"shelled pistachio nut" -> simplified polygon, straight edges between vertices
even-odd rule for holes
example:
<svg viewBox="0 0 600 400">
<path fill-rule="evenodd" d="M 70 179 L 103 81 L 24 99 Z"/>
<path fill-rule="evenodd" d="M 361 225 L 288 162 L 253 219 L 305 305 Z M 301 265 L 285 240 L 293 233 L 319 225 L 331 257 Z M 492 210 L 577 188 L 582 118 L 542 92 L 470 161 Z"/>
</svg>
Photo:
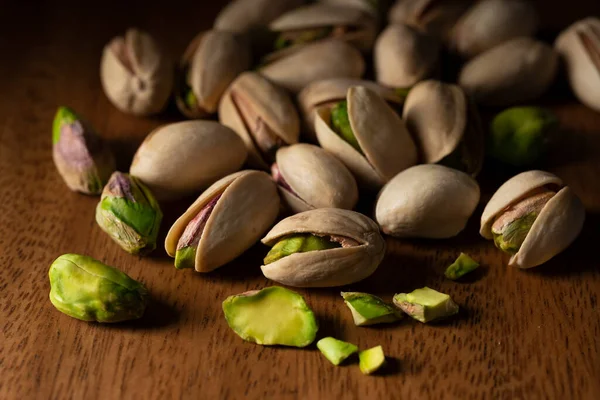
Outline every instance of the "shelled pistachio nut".
<svg viewBox="0 0 600 400">
<path fill-rule="evenodd" d="M 276 86 L 260 75 L 253 72 L 247 72 L 242 74 L 233 82 L 224 95 L 219 106 L 219 119 L 221 123 L 233 129 L 243 140 L 249 153 L 249 163 L 257 168 L 268 169 L 275 158 L 275 154 L 280 147 L 298 142 L 300 127 L 298 113 L 289 95 L 282 89 Z"/>
<path fill-rule="evenodd" d="M 129 172 L 146 184 L 158 200 L 174 200 L 203 189 L 207 187 L 219 179 L 240 169 L 247 157 L 247 152 L 243 142 L 231 129 L 213 121 L 186 121 L 170 124 L 159 127 L 150 133 L 138 149 L 133 159 Z"/>
<path fill-rule="evenodd" d="M 468 98 L 459 86 L 431 80 L 421 82 L 412 88 L 406 100 L 403 113 L 403 118 L 421 153 L 421 161 L 428 164 L 439 163 L 462 171 L 472 176 L 476 176 L 482 168 L 484 153 L 484 134 L 479 114 L 476 107 Z"/>
<path fill-rule="evenodd" d="M 144 254 L 150 252 L 156 248 L 156 240 L 163 215 L 159 205 L 148 188 L 135 177 L 118 171 L 113 173 L 102 193 L 101 199 L 96 208 L 96 221 L 100 227 L 104 231 L 127 252 L 134 254 Z"/>
<path fill-rule="evenodd" d="M 356 182 L 349 170 L 336 158 L 321 148 L 313 145 L 301 143 L 282 148 L 276 154 L 276 162 L 272 167 L 272 176 L 278 186 L 281 197 L 291 211 L 295 213 L 306 211 L 317 208 L 333 208 L 352 209 L 358 200 L 358 190 Z"/>
<path fill-rule="evenodd" d="M 438 63 L 440 49 L 438 40 L 434 37 L 420 32 L 414 28 L 403 24 L 394 24 L 389 26 L 378 36 L 374 49 L 374 63 L 376 79 L 380 84 L 390 87 L 399 88 L 407 88 L 432 75 Z"/>
<path fill-rule="evenodd" d="M 463 172 L 440 165 L 430 164 L 425 164 L 412 167 L 400 173 L 387 183 L 379 194 L 376 204 L 375 216 L 383 232 L 396 237 L 441 239 L 456 236 L 464 229 L 469 218 L 475 210 L 480 198 L 480 190 L 476 181 Z"/>
<path fill-rule="evenodd" d="M 423 323 L 428 323 L 428 322 L 449 317 L 459 312 L 459 306 L 453 301 L 449 295 L 437 291 L 428 287 L 417 289 L 410 293 L 401 293 L 394 295 L 393 301 L 396 306 L 413 318 Z"/>
<path fill-rule="evenodd" d="M 497 247 L 511 254 L 509 265 L 521 268 L 529 268 L 541 265 L 568 247 L 580 233 L 585 219 L 585 210 L 580 200 L 569 187 L 564 185 L 560 178 L 547 172 L 535 170 L 521 173 L 508 180 L 493 195 L 482 214 L 480 234 L 487 239 L 493 239 Z"/>
<path fill-rule="evenodd" d="M 160 48 L 153 38 L 147 33 L 130 27 L 123 36 L 114 37 L 104 48 L 101 61 L 100 72 L 101 82 L 106 95 L 113 105 L 123 112 L 141 116 L 158 113 L 166 106 L 173 86 L 173 74 L 171 60 Z"/>
<path fill-rule="evenodd" d="M 476 102 L 488 106 L 505 106 L 538 98 L 547 90 L 554 80 L 558 65 L 558 56 L 549 46 L 542 42 L 529 38 L 518 38 L 503 43 L 478 55 L 467 63 L 460 72 L 459 83 L 468 94 L 472 95 Z"/>
<path fill-rule="evenodd" d="M 389 10 L 389 19 L 390 23 L 401 23 L 413 26 L 420 30 L 443 38 L 448 36 L 451 29 L 457 21 L 473 2 L 469 0 L 397 0 L 396 4 Z"/>
<path fill-rule="evenodd" d="M 365 72 L 365 62 L 360 52 L 350 45 L 340 40 L 333 39 L 308 45 L 291 54 L 268 63 L 258 69 L 261 74 L 274 83 L 292 92 L 297 93 L 310 83 L 319 80 L 333 78 L 360 78 Z"/>
<path fill-rule="evenodd" d="M 145 310 L 149 293 L 144 286 L 117 269 L 102 263 L 90 257 L 76 254 L 64 254 L 56 259 L 49 268 L 50 292 L 50 301 L 60 311 L 74 318 L 86 321 L 109 322 L 117 322 L 140 318 Z"/>
<path fill-rule="evenodd" d="M 198 198 L 173 225 L 166 236 L 165 248 L 168 255 L 175 258 L 175 267 L 180 268 L 194 268 L 199 272 L 209 272 L 233 260 L 256 243 L 274 222 L 279 211 L 280 202 L 275 184 L 265 172 L 245 170 L 227 176 L 216 182 L 199 196 Z"/>
<path fill-rule="evenodd" d="M 62 106 L 58 108 L 53 123 L 52 139 L 53 145 L 53 158 L 56 168 L 69 189 L 87 194 L 100 194 L 111 173 L 115 170 L 115 160 L 112 152 L 109 147 L 93 130 L 86 121 L 84 121 L 70 108 Z"/>
<path fill-rule="evenodd" d="M 417 149 L 403 122 L 382 97 L 375 92 L 365 87 L 350 87 L 347 93 L 346 101 L 341 102 L 332 108 L 322 108 L 318 110 L 315 126 L 319 142 L 323 148 L 341 160 L 355 176 L 359 185 L 373 189 L 377 189 L 399 172 L 417 163 Z"/>
<path fill-rule="evenodd" d="M 317 342 L 317 347 L 326 358 L 334 365 L 338 365 L 352 355 L 358 352 L 358 348 L 356 345 L 336 339 L 332 337 L 325 337 Z"/>
<path fill-rule="evenodd" d="M 354 322 L 356 326 L 364 326 L 385 323 L 395 322 L 401 319 L 401 315 L 396 308 L 386 303 L 380 298 L 371 294 L 358 292 L 341 292 L 341 295 L 352 314 Z"/>
<path fill-rule="evenodd" d="M 348 210 L 329 208 L 331 209 L 316 209 L 297 214 L 280 221 L 261 241 L 272 248 L 265 260 L 265 265 L 261 266 L 262 272 L 267 278 L 289 286 L 304 287 L 325 287 L 340 286 L 360 281 L 371 275 L 377 268 L 385 254 L 385 243 L 375 222 L 362 214 Z"/>
<path fill-rule="evenodd" d="M 303 4 L 304 0 L 234 0 L 228 4 L 220 11 L 215 20 L 214 25 L 215 30 L 243 33 L 257 29 L 266 26 L 272 21 L 284 13 Z"/>
<path fill-rule="evenodd" d="M 249 68 L 251 63 L 250 50 L 248 44 L 230 32 L 213 30 L 198 34 L 189 45 L 182 58 L 179 68 L 178 84 L 176 90 L 176 102 L 179 109 L 184 115 L 190 118 L 200 118 L 216 113 L 220 99 L 230 83 L 241 73 Z"/>
<path fill-rule="evenodd" d="M 519 37 L 529 37 L 534 35 L 538 28 L 539 20 L 536 8 L 527 0 L 483 0 L 473 5 L 459 20 L 451 32 L 450 45 L 456 52 L 466 58 L 471 58 L 506 41 Z"/>
<path fill-rule="evenodd" d="M 564 61 L 571 88 L 579 100 L 588 107 L 600 112 L 600 18 L 594 17 L 589 17 L 575 23 L 562 32 L 557 39 L 554 46 Z"/>
</svg>

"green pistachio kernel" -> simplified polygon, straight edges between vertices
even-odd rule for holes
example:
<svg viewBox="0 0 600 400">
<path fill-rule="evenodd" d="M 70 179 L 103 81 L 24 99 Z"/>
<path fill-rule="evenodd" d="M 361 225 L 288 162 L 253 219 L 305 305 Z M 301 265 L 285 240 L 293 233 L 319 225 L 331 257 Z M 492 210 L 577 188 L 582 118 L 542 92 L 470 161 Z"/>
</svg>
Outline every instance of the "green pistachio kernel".
<svg viewBox="0 0 600 400">
<path fill-rule="evenodd" d="M 337 248 L 341 247 L 341 244 L 330 240 L 328 237 L 323 237 L 310 234 L 293 234 L 295 235 L 288 236 L 278 241 L 272 248 L 264 259 L 264 264 L 266 265 L 274 262 L 280 259 L 295 253 L 299 253 Z"/>
<path fill-rule="evenodd" d="M 447 268 L 445 272 L 445 276 L 449 279 L 454 280 L 458 279 L 467 274 L 473 271 L 479 267 L 479 264 L 468 255 L 464 253 L 460 253 L 459 258 Z"/>
<path fill-rule="evenodd" d="M 317 347 L 326 358 L 333 364 L 337 366 L 349 357 L 354 354 L 358 352 L 358 348 L 356 345 L 333 338 L 334 337 L 327 337 L 322 339 L 317 342 Z"/>
<path fill-rule="evenodd" d="M 330 27 L 324 27 L 320 28 L 317 28 L 293 31 L 283 32 L 276 38 L 274 46 L 275 50 L 280 50 L 294 46 L 313 42 L 326 37 L 330 35 L 333 29 Z"/>
<path fill-rule="evenodd" d="M 378 346 L 359 352 L 359 368 L 363 374 L 369 375 L 375 372 L 385 365 L 385 355 L 383 351 L 382 346 Z"/>
<path fill-rule="evenodd" d="M 427 287 L 417 289 L 410 293 L 404 293 L 396 294 L 393 299 L 395 305 L 414 319 L 424 323 L 438 319 L 448 317 L 458 313 L 459 307 L 452 300 L 449 295 L 436 291 Z"/>
<path fill-rule="evenodd" d="M 348 112 L 348 108 L 347 101 L 342 101 L 333 106 L 331 113 L 331 127 L 342 139 L 348 143 L 358 151 L 362 153 L 360 146 L 353 132 L 349 119 Z"/>
<path fill-rule="evenodd" d="M 372 325 L 380 323 L 390 323 L 398 320 L 402 317 L 394 307 L 386 303 L 378 297 L 367 293 L 355 292 L 341 292 L 341 296 L 343 297 L 346 304 L 351 311 L 355 325 L 360 326 Z"/>
</svg>

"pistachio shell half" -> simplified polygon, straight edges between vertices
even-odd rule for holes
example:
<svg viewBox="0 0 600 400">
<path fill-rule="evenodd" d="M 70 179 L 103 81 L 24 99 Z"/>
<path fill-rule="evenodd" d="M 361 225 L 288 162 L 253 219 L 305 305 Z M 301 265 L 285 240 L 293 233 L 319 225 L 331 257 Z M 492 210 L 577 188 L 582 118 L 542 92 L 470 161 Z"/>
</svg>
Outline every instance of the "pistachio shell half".
<svg viewBox="0 0 600 400">
<path fill-rule="evenodd" d="M 217 30 L 242 33 L 265 26 L 282 14 L 290 10 L 303 4 L 304 0 L 234 0 L 224 7 L 217 16 L 214 23 L 214 28 Z"/>
<path fill-rule="evenodd" d="M 141 116 L 158 113 L 165 107 L 173 87 L 173 77 L 171 61 L 161 50 L 153 38 L 147 33 L 130 27 L 123 36 L 114 37 L 104 48 L 101 61 L 100 75 L 103 88 L 106 95 L 113 105 L 123 112 Z"/>
<path fill-rule="evenodd" d="M 401 23 L 413 26 L 422 31 L 442 37 L 446 37 L 451 29 L 457 21 L 473 2 L 470 0 L 397 0 L 396 4 L 390 9 L 389 18 L 390 23 Z"/>
<path fill-rule="evenodd" d="M 162 126 L 156 129 L 148 135 L 138 149 L 133 159 L 129 172 L 146 184 L 158 200 L 173 200 L 203 189 L 224 176 L 240 169 L 247 157 L 247 153 L 243 141 L 230 129 L 216 122 L 208 121 L 185 121 Z"/>
<path fill-rule="evenodd" d="M 307 211 L 287 218 L 278 223 L 262 240 L 264 244 L 271 246 L 291 235 L 298 234 L 308 234 L 327 238 L 340 244 L 340 247 L 312 251 L 293 253 L 261 267 L 265 277 L 289 286 L 304 287 L 328 287 L 345 285 L 362 280 L 371 275 L 376 269 L 383 258 L 385 251 L 385 243 L 375 222 L 362 214 L 347 210 L 323 208 Z"/>
<path fill-rule="evenodd" d="M 197 272 L 208 272 L 220 267 L 236 258 L 258 241 L 275 220 L 279 211 L 279 198 L 275 184 L 265 172 L 245 170 L 227 176 L 216 182 L 199 196 L 198 198 L 174 224 L 170 229 L 165 240 L 165 249 L 169 256 L 176 257 L 178 252 L 191 247 L 194 252 L 191 265 L 182 266 L 194 266 Z M 194 224 L 196 217 L 208 206 L 210 206 L 201 224 Z"/>
<path fill-rule="evenodd" d="M 458 235 L 464 228 L 469 218 L 475 210 L 480 198 L 480 190 L 477 182 L 465 173 L 440 165 L 426 164 L 412 167 L 400 173 L 387 183 L 379 194 L 376 205 L 375 216 L 383 232 L 396 237 L 421 238 L 448 238 Z"/>
</svg>

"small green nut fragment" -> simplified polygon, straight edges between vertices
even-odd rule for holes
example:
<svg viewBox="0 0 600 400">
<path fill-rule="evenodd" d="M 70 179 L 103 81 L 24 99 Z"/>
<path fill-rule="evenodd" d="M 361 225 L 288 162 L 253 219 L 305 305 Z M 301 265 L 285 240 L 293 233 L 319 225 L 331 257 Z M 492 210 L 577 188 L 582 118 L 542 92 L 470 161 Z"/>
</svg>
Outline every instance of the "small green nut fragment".
<svg viewBox="0 0 600 400">
<path fill-rule="evenodd" d="M 358 352 L 358 348 L 356 345 L 333 338 L 334 337 L 327 337 L 322 339 L 317 342 L 317 347 L 326 358 L 333 364 L 337 366 L 345 360 L 350 356 Z"/>
<path fill-rule="evenodd" d="M 362 154 L 362 151 L 353 131 L 349 120 L 348 111 L 348 103 L 344 100 L 333 106 L 331 110 L 331 126 L 334 132 L 335 132 L 345 141 Z"/>
<path fill-rule="evenodd" d="M 314 341 L 318 330 L 318 326 L 315 316 L 300 294 L 282 287 L 275 286 L 256 291 L 252 291 L 228 297 L 223 303 L 222 308 L 229 327 L 244 340 L 262 345 L 278 345 L 298 347 L 306 347 Z"/>
<path fill-rule="evenodd" d="M 390 323 L 398 320 L 402 317 L 394 307 L 384 302 L 381 298 L 367 293 L 355 292 L 341 292 L 341 296 L 343 297 L 346 304 L 351 310 L 355 325 L 360 326 L 372 325 L 382 323 Z"/>
<path fill-rule="evenodd" d="M 341 243 L 334 242 L 325 237 L 318 236 L 310 234 L 295 234 L 284 238 L 277 242 L 271 249 L 263 261 L 265 265 L 272 263 L 280 259 L 295 253 L 299 253 L 337 248 L 341 247 Z"/>
<path fill-rule="evenodd" d="M 90 257 L 76 254 L 66 254 L 57 258 L 49 268 L 49 277 L 51 288 L 49 297 L 53 305 L 60 311 L 74 318 L 86 321 L 109 322 L 117 322 L 140 318 L 143 314 L 147 304 L 148 292 L 144 286 L 117 269 L 104 264 Z"/>
<path fill-rule="evenodd" d="M 533 164 L 542 157 L 546 149 L 549 133 L 558 127 L 558 119 L 551 111 L 538 107 L 514 107 L 501 112 L 492 120 L 490 128 L 491 133 L 489 137 L 489 153 L 495 158 L 507 164 L 517 167 L 525 167 Z"/>
<path fill-rule="evenodd" d="M 419 321 L 425 323 L 438 319 L 449 317 L 458 313 L 459 309 L 458 305 L 452 301 L 449 295 L 441 293 L 427 287 L 424 287 L 407 294 L 405 293 L 396 294 L 393 299 L 395 305 L 410 316 Z"/>
<path fill-rule="evenodd" d="M 409 88 L 398 88 L 394 89 L 395 93 L 401 98 L 405 100 L 409 93 L 411 89 L 411 87 L 407 87 Z"/>
<path fill-rule="evenodd" d="M 359 365 L 360 369 L 363 374 L 369 375 L 375 372 L 381 368 L 385 363 L 385 356 L 383 351 L 382 346 L 378 346 L 359 352 Z"/>
<path fill-rule="evenodd" d="M 473 271 L 479 267 L 479 264 L 468 255 L 461 252 L 459 256 L 454 263 L 451 264 L 446 270 L 444 275 L 449 279 L 454 280 L 458 279 L 467 274 Z"/>
<path fill-rule="evenodd" d="M 157 236 L 162 219 L 162 213 L 159 205 L 150 191 L 140 180 L 133 176 L 118 171 L 113 173 L 102 193 L 101 199 L 96 209 L 96 220 L 99 226 L 116 242 L 125 250 L 132 254 L 142 254 L 147 253 L 155 249 Z"/>
</svg>

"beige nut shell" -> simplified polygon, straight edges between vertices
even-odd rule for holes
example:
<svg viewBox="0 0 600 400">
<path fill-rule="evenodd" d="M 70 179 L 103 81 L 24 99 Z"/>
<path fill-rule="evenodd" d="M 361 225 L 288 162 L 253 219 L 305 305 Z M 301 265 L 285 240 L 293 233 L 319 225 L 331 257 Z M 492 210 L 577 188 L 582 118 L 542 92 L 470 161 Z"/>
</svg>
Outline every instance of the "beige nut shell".
<svg viewBox="0 0 600 400">
<path fill-rule="evenodd" d="M 390 23 L 401 23 L 416 27 L 419 30 L 445 38 L 456 22 L 473 2 L 470 0 L 397 0 L 388 13 Z"/>
<path fill-rule="evenodd" d="M 480 198 L 480 190 L 476 181 L 463 172 L 439 165 L 431 164 L 425 164 L 412 167 L 398 174 L 384 186 L 377 199 L 375 212 L 376 220 L 384 233 L 397 237 L 408 238 L 431 238 L 435 239 L 448 238 L 458 235 L 465 227 L 468 220 L 475 210 Z"/>
<path fill-rule="evenodd" d="M 158 200 L 174 200 L 203 189 L 224 176 L 240 169 L 247 157 L 247 153 L 243 141 L 230 129 L 216 122 L 208 121 L 185 121 L 162 126 L 151 132 L 137 150 L 130 168 L 130 173 L 143 181 L 151 190 Z"/>
<path fill-rule="evenodd" d="M 234 0 L 224 7 L 217 16 L 214 23 L 214 28 L 218 30 L 243 33 L 258 27 L 262 27 L 267 25 L 276 18 L 282 14 L 296 7 L 300 6 L 305 2 L 302 0 Z"/>
<path fill-rule="evenodd" d="M 331 208 L 324 208 L 307 211 L 287 218 L 279 222 L 262 240 L 264 244 L 272 246 L 281 238 L 296 233 L 310 233 L 318 235 L 335 235 L 348 237 L 357 241 L 359 246 L 347 247 L 293 254 L 267 265 L 260 266 L 266 278 L 289 286 L 304 287 L 327 287 L 340 286 L 357 282 L 370 276 L 377 268 L 385 254 L 385 242 L 375 222 L 363 215 L 353 211 Z"/>
<path fill-rule="evenodd" d="M 178 242 L 187 225 L 210 200 L 215 196 L 222 193 L 207 221 L 196 251 L 195 270 L 199 272 L 208 272 L 220 267 L 236 258 L 256 243 L 275 221 L 279 211 L 279 198 L 275 184 L 265 172 L 247 170 L 232 174 L 216 182 L 203 193 L 198 198 L 174 224 L 169 231 L 165 240 L 165 250 L 172 258 L 176 254 Z"/>
<path fill-rule="evenodd" d="M 282 197 L 293 212 L 297 213 L 316 208 L 333 208 L 352 209 L 358 200 L 358 190 L 356 182 L 349 170 L 337 159 L 321 148 L 313 145 L 301 143 L 279 149 L 276 155 L 276 160 L 280 173 L 297 196 L 282 187 L 278 187 Z"/>
</svg>

